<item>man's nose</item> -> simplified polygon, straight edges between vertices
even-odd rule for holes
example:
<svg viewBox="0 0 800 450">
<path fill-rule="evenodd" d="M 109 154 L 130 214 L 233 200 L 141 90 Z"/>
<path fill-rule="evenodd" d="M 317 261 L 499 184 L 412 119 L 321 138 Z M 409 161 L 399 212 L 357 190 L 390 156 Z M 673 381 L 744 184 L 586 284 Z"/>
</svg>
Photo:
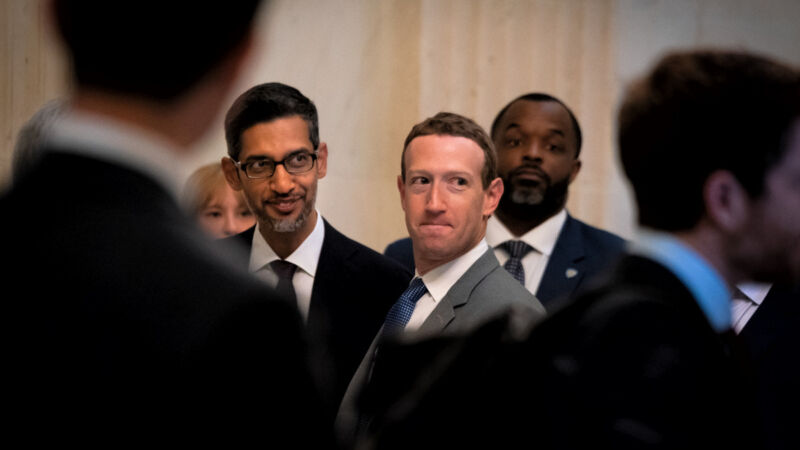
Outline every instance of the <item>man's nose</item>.
<svg viewBox="0 0 800 450">
<path fill-rule="evenodd" d="M 524 151 L 523 156 L 524 158 L 532 160 L 541 160 L 543 156 L 544 149 L 542 144 L 535 141 L 533 141 L 526 144 L 523 148 Z"/>
<path fill-rule="evenodd" d="M 437 183 L 433 183 L 428 193 L 426 204 L 426 210 L 429 212 L 438 213 L 444 211 L 446 207 L 445 199 L 446 195 L 442 190 L 442 185 Z"/>
<path fill-rule="evenodd" d="M 278 165 L 269 180 L 271 189 L 277 193 L 282 194 L 288 193 L 294 188 L 295 184 L 294 178 L 292 174 L 288 173 L 283 165 Z"/>
</svg>

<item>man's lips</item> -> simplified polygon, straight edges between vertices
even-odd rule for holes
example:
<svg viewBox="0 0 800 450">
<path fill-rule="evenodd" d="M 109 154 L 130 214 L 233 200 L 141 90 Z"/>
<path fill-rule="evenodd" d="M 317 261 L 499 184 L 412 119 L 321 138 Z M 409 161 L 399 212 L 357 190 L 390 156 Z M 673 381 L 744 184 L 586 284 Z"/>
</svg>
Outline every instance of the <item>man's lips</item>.
<svg viewBox="0 0 800 450">
<path fill-rule="evenodd" d="M 543 182 L 549 184 L 550 180 L 549 176 L 541 169 L 536 167 L 520 167 L 511 172 L 511 179 L 517 181 L 541 183 Z"/>
<path fill-rule="evenodd" d="M 291 212 L 295 209 L 296 205 L 303 197 L 295 196 L 297 197 L 275 198 L 266 201 L 265 203 L 278 211 L 283 213 L 287 213 Z"/>
<path fill-rule="evenodd" d="M 442 232 L 452 228 L 452 225 L 448 223 L 424 223 L 420 224 L 420 230 L 434 233 L 438 232 Z"/>
</svg>

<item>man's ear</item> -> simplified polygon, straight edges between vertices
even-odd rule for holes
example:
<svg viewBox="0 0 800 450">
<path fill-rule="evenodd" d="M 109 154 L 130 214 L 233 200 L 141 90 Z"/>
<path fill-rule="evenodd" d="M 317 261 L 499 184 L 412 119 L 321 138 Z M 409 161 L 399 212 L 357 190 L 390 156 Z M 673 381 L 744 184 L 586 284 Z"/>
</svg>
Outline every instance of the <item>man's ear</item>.
<svg viewBox="0 0 800 450">
<path fill-rule="evenodd" d="M 725 231 L 736 231 L 746 223 L 750 214 L 750 204 L 751 200 L 748 193 L 731 172 L 724 170 L 717 170 L 708 177 L 703 187 L 703 197 L 706 214 L 709 220 Z"/>
<path fill-rule="evenodd" d="M 581 160 L 577 159 L 575 159 L 569 176 L 569 184 L 570 184 L 574 181 L 578 174 L 582 166 L 582 164 Z"/>
<path fill-rule="evenodd" d="M 398 175 L 397 178 L 397 184 L 398 190 L 400 194 L 401 204 L 401 206 L 405 212 L 405 183 L 404 183 L 402 175 Z"/>
<path fill-rule="evenodd" d="M 490 184 L 484 193 L 483 216 L 487 218 L 491 216 L 497 207 L 504 191 L 504 186 L 501 178 L 497 177 Z"/>
<path fill-rule="evenodd" d="M 318 147 L 317 152 L 317 178 L 319 179 L 324 178 L 327 172 L 327 167 L 328 151 L 326 142 L 321 142 Z"/>
<path fill-rule="evenodd" d="M 229 186 L 236 191 L 239 191 L 243 189 L 241 179 L 239 175 L 239 171 L 231 158 L 227 157 L 223 157 L 221 160 L 221 166 L 226 180 Z"/>
</svg>

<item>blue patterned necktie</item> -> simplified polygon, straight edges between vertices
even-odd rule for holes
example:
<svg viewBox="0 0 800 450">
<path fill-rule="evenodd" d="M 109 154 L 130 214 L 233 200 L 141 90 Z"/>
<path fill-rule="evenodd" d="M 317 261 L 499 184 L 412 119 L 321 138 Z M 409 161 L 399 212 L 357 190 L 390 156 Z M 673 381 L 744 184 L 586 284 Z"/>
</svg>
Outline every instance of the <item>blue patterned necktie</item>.
<svg viewBox="0 0 800 450">
<path fill-rule="evenodd" d="M 384 322 L 384 334 L 391 335 L 395 334 L 403 330 L 410 319 L 414 310 L 416 302 L 428 291 L 421 278 L 415 278 L 394 304 L 389 311 Z"/>
<path fill-rule="evenodd" d="M 504 265 L 504 268 L 516 279 L 524 286 L 525 284 L 525 276 L 524 269 L 522 265 L 522 258 L 528 253 L 533 250 L 533 247 L 522 241 L 516 240 L 510 240 L 503 243 L 502 247 L 509 252 L 510 256 Z"/>
</svg>

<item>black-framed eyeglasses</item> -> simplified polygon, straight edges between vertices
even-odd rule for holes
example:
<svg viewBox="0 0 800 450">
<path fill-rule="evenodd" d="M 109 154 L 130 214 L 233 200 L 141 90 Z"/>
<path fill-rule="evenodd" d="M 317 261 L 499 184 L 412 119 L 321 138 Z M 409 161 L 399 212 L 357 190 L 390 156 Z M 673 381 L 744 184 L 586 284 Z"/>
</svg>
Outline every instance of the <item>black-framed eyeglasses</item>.
<svg viewBox="0 0 800 450">
<path fill-rule="evenodd" d="M 299 151 L 291 154 L 282 160 L 278 161 L 274 161 L 266 158 L 262 159 L 252 160 L 246 162 L 234 161 L 235 166 L 245 172 L 247 177 L 253 179 L 265 179 L 271 177 L 274 173 L 278 165 L 283 165 L 286 171 L 290 174 L 299 174 L 307 172 L 313 168 L 318 156 L 316 152 Z"/>
</svg>

